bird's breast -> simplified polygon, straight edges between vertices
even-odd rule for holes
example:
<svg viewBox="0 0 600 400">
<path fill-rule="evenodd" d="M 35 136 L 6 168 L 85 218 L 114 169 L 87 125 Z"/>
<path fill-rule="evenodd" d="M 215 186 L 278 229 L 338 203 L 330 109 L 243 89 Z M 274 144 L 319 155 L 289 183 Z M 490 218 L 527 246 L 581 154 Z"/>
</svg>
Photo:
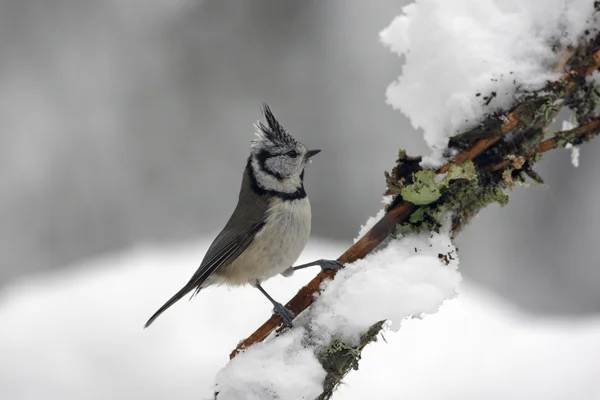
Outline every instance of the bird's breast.
<svg viewBox="0 0 600 400">
<path fill-rule="evenodd" d="M 238 285 L 263 281 L 281 273 L 291 266 L 299 257 L 308 241 L 311 227 L 311 208 L 308 198 L 292 200 L 284 200 L 274 197 L 267 211 L 264 226 L 256 235 L 253 241 L 243 253 L 224 270 L 226 283 L 232 285 Z"/>
<path fill-rule="evenodd" d="M 282 249 L 281 253 L 287 256 L 286 261 L 295 262 L 304 248 L 309 238 L 311 226 L 311 207 L 308 198 L 292 200 L 284 200 L 277 198 L 272 201 L 272 203 L 267 212 L 265 225 L 261 231 L 259 231 L 255 240 L 267 243 L 274 243 L 284 247 L 287 251 Z M 291 261 L 287 260 L 292 257 Z"/>
</svg>

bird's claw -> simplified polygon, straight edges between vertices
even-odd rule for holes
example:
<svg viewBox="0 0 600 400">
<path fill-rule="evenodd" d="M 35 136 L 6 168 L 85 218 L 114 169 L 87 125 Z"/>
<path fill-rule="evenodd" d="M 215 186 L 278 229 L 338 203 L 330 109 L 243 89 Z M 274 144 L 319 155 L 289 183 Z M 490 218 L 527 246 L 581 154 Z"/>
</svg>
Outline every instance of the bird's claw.
<svg viewBox="0 0 600 400">
<path fill-rule="evenodd" d="M 337 271 L 343 268 L 345 266 L 336 260 L 320 260 L 319 263 L 320 266 L 323 271 L 331 270 L 333 271 Z"/>
<path fill-rule="evenodd" d="M 274 303 L 273 313 L 281 318 L 283 322 L 288 328 L 292 328 L 293 326 L 292 319 L 293 321 L 294 315 L 289 309 L 285 308 L 282 304 L 278 303 Z"/>
</svg>

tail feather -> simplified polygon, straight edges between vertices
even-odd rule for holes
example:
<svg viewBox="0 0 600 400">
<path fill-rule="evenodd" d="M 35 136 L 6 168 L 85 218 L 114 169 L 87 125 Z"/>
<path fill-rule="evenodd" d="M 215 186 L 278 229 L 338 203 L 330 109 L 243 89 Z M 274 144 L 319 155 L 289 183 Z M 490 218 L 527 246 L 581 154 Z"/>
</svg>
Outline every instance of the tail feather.
<svg viewBox="0 0 600 400">
<path fill-rule="evenodd" d="M 183 297 L 195 288 L 195 284 L 194 286 L 189 284 L 185 286 L 172 297 L 160 308 L 151 316 L 144 326 L 144 329 L 149 327 L 154 321 L 157 318 L 165 311 L 173 305 Z"/>
</svg>

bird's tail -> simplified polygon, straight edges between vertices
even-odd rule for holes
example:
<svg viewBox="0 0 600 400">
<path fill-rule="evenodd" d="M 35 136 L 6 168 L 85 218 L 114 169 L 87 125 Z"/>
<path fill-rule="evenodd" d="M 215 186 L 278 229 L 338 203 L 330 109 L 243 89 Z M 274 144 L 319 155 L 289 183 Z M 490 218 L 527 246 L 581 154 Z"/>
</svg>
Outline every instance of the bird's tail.
<svg viewBox="0 0 600 400">
<path fill-rule="evenodd" d="M 144 326 L 144 329 L 150 326 L 154 321 L 157 318 L 165 311 L 196 287 L 192 284 L 188 284 L 185 286 L 172 297 L 159 309 L 151 316 Z"/>
</svg>

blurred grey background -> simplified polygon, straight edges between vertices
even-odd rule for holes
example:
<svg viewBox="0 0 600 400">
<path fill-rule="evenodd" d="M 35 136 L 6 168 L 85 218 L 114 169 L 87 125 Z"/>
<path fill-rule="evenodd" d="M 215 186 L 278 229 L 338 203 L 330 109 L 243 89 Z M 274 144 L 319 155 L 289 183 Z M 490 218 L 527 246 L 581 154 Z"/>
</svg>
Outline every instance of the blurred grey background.
<svg viewBox="0 0 600 400">
<path fill-rule="evenodd" d="M 407 148 L 413 155 L 427 152 L 420 133 L 415 131 L 405 117 L 385 104 L 385 88 L 399 75 L 402 61 L 379 44 L 378 33 L 398 14 L 406 1 L 378 0 L 369 1 L 217 0 L 4 0 L 0 2 L 0 278 L 0 290 L 18 277 L 61 267 L 137 245 L 167 244 L 193 240 L 219 231 L 235 204 L 241 176 L 261 102 L 268 102 L 284 126 L 307 146 L 324 149 L 307 171 L 307 189 L 313 205 L 313 240 L 324 237 L 350 241 L 366 218 L 378 211 L 384 186 L 383 170 L 392 168 L 398 148 Z M 583 147 L 580 169 L 571 167 L 568 153 L 559 151 L 546 156 L 539 169 L 549 188 L 516 189 L 504 210 L 494 206 L 483 212 L 459 239 L 462 273 L 533 312 L 574 314 L 600 312 L 598 228 L 600 220 L 596 203 L 599 141 Z"/>
</svg>

